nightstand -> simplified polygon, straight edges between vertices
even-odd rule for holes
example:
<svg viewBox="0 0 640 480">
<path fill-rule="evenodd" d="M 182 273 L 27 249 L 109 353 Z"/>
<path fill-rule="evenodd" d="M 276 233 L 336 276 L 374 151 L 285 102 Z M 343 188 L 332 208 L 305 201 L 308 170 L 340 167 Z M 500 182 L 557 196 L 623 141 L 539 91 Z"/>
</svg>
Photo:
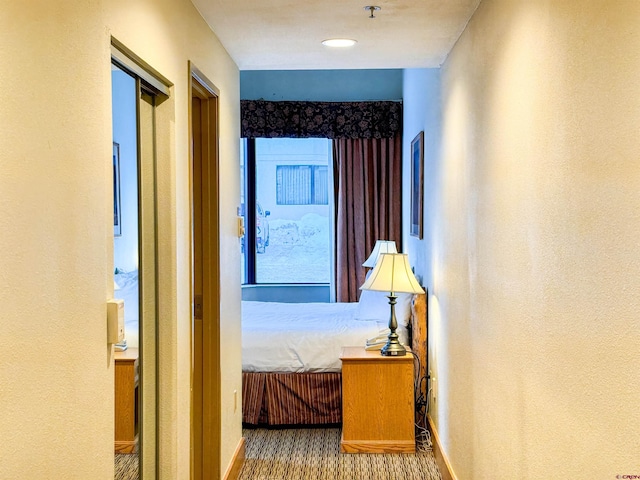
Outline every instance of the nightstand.
<svg viewBox="0 0 640 480">
<path fill-rule="evenodd" d="M 115 453 L 133 453 L 137 451 L 137 422 L 138 416 L 137 408 L 138 378 L 138 349 L 130 348 L 124 351 L 114 352 L 115 364 Z"/>
<path fill-rule="evenodd" d="M 362 347 L 343 347 L 341 356 L 342 366 L 342 426 L 341 453 L 415 453 L 415 421 L 413 384 L 414 380 L 414 368 L 412 353 L 400 357 L 382 356 L 379 351 L 367 351 Z"/>
</svg>

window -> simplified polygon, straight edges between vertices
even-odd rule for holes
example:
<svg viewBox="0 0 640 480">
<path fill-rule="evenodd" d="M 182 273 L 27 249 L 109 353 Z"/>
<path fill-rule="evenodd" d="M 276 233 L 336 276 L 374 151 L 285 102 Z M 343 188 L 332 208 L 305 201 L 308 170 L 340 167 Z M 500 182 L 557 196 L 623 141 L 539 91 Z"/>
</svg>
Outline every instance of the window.
<svg viewBox="0 0 640 480">
<path fill-rule="evenodd" d="M 277 200 L 278 205 L 328 205 L 328 170 L 326 165 L 280 165 L 276 167 L 276 178 Z"/>
<path fill-rule="evenodd" d="M 243 156 L 241 168 L 243 177 L 241 214 L 245 217 L 246 232 L 243 241 L 243 284 L 260 283 L 330 283 L 332 232 L 332 181 L 330 177 L 330 141 L 326 139 L 259 139 L 243 141 Z M 250 211 L 255 212 L 252 217 L 247 216 Z"/>
</svg>

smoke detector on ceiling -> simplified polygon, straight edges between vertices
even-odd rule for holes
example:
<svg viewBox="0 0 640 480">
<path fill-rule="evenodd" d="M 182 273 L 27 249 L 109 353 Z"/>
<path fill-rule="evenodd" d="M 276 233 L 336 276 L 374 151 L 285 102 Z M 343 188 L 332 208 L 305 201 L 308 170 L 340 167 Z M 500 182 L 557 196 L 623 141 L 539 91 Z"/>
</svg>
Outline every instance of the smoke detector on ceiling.
<svg viewBox="0 0 640 480">
<path fill-rule="evenodd" d="M 374 19 L 372 18 L 376 18 L 374 14 L 375 10 L 376 11 L 382 10 L 380 6 L 365 6 L 364 8 L 365 10 L 369 10 L 370 13 L 369 18 Z"/>
</svg>

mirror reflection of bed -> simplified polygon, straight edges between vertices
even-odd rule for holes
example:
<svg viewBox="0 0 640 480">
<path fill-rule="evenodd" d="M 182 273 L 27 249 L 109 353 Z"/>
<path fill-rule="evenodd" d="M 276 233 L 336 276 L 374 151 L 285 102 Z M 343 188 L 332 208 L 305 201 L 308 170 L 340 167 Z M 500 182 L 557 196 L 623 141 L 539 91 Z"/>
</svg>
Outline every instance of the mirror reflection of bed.
<svg viewBox="0 0 640 480">
<path fill-rule="evenodd" d="M 138 270 L 125 271 L 117 267 L 114 276 L 114 298 L 123 299 L 125 303 L 125 341 L 123 345 L 116 345 L 116 352 L 123 347 L 137 349 L 139 345 L 139 311 Z"/>
<path fill-rule="evenodd" d="M 299 426 L 340 424 L 342 420 L 341 403 L 341 369 L 340 354 L 343 346 L 365 346 L 367 342 L 386 341 L 390 311 L 387 297 L 383 292 L 363 291 L 358 303 L 286 303 L 242 301 L 243 414 L 243 422 L 246 427 L 265 426 Z M 426 371 L 426 295 L 399 294 L 396 309 L 400 342 L 410 347 L 419 362 L 419 368 L 415 368 L 415 378 L 423 379 Z M 381 345 L 372 347 L 379 349 Z"/>
</svg>

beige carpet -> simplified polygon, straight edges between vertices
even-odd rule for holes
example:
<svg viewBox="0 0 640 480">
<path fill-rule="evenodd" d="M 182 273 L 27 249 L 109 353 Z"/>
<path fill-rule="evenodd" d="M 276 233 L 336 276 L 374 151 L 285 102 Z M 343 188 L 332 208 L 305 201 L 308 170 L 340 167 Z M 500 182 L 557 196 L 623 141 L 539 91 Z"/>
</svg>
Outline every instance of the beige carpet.
<svg viewBox="0 0 640 480">
<path fill-rule="evenodd" d="M 311 428 L 309 429 L 246 429 L 242 432 L 246 440 L 246 459 L 240 475 L 240 480 L 399 480 L 440 480 L 441 477 L 432 452 L 426 451 L 414 454 L 340 454 L 339 449 L 341 430 L 337 428 Z"/>
<path fill-rule="evenodd" d="M 115 454 L 115 480 L 138 480 L 138 462 L 139 456 L 136 454 Z"/>
<path fill-rule="evenodd" d="M 442 480 L 431 450 L 412 454 L 339 454 L 339 446 L 341 430 L 337 428 L 310 428 L 308 429 L 246 429 L 242 432 L 246 440 L 246 456 L 239 480 L 412 480 Z M 115 480 L 138 480 L 138 454 L 115 454 Z"/>
</svg>

